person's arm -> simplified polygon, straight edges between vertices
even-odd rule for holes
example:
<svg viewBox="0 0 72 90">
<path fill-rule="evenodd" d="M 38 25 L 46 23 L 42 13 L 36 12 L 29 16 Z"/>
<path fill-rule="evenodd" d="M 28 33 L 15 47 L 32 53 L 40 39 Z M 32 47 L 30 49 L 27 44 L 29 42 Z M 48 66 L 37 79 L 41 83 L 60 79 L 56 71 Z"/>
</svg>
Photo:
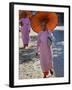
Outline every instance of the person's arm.
<svg viewBox="0 0 72 90">
<path fill-rule="evenodd" d="M 29 31 L 30 32 L 31 27 L 30 18 L 28 21 L 28 25 Z"/>
<path fill-rule="evenodd" d="M 19 26 L 23 26 L 23 18 L 19 20 Z"/>
<path fill-rule="evenodd" d="M 54 37 L 53 33 L 51 33 L 52 41 L 55 41 L 55 37 Z"/>
<path fill-rule="evenodd" d="M 51 31 L 47 32 L 49 33 L 49 37 L 50 37 L 52 41 L 55 41 L 55 38 L 52 32 Z"/>
<path fill-rule="evenodd" d="M 22 32 L 23 22 L 23 18 L 19 20 L 19 31 Z"/>
</svg>

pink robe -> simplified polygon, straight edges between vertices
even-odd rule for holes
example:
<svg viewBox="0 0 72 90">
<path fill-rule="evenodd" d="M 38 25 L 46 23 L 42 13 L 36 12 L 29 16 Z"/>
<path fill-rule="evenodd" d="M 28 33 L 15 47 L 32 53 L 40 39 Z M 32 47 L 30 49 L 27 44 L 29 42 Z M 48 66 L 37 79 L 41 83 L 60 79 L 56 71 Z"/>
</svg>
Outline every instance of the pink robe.
<svg viewBox="0 0 72 90">
<path fill-rule="evenodd" d="M 47 72 L 51 69 L 53 68 L 53 64 L 52 59 L 53 61 L 52 54 L 52 46 L 49 47 L 47 43 L 47 39 L 48 35 L 51 35 L 51 33 L 47 31 L 41 31 L 41 33 L 40 31 L 38 35 L 37 46 L 37 50 L 40 49 L 40 61 L 41 67 L 43 72 Z"/>
<path fill-rule="evenodd" d="M 23 44 L 28 44 L 29 42 L 29 34 L 31 26 L 30 28 L 30 22 L 29 18 L 23 18 L 18 21 L 21 22 L 22 22 L 23 26 L 21 28 L 22 32 L 22 36 Z"/>
</svg>

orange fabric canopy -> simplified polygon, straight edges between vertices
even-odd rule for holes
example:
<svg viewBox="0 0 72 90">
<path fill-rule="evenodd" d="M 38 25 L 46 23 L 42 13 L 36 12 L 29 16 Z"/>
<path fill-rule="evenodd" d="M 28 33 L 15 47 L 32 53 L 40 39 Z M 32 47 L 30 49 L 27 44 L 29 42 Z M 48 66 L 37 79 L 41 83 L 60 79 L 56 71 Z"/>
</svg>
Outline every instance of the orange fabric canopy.
<svg viewBox="0 0 72 90">
<path fill-rule="evenodd" d="M 32 29 L 36 32 L 38 33 L 39 32 L 42 30 L 41 27 L 40 22 L 41 24 L 41 20 L 42 22 L 45 18 L 47 21 L 47 26 L 46 24 L 47 29 L 51 30 L 52 32 L 58 23 L 58 17 L 56 13 L 52 12 L 37 12 L 36 15 L 35 15 L 31 17 L 31 21 Z"/>
</svg>

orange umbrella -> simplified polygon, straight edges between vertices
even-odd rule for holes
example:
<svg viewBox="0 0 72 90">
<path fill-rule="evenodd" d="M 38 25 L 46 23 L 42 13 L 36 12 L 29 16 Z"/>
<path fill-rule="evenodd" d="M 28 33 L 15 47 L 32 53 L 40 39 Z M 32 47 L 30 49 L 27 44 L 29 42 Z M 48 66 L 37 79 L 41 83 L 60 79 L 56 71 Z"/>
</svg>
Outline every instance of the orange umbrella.
<svg viewBox="0 0 72 90">
<path fill-rule="evenodd" d="M 19 19 L 24 18 L 26 16 L 30 18 L 32 17 L 32 12 L 30 11 L 19 10 Z"/>
<path fill-rule="evenodd" d="M 52 12 L 37 12 L 36 15 L 35 15 L 31 17 L 31 21 L 32 29 L 36 32 L 38 33 L 39 32 L 42 30 L 41 27 L 41 21 L 46 20 L 47 20 L 47 24 L 46 25 L 47 29 L 51 30 L 52 32 L 58 23 L 58 17 L 56 13 Z"/>
</svg>

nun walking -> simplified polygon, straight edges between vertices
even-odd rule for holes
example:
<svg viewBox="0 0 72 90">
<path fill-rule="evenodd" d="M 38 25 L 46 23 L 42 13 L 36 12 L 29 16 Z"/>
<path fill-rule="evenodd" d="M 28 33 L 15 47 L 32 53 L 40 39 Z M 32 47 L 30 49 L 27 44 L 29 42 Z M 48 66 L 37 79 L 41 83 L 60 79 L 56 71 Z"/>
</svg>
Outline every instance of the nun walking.
<svg viewBox="0 0 72 90">
<path fill-rule="evenodd" d="M 21 30 L 23 43 L 25 49 L 28 45 L 29 43 L 29 37 L 30 29 L 31 27 L 29 18 L 28 18 L 26 13 L 25 13 L 23 18 L 20 19 L 19 22 L 21 26 Z"/>
<path fill-rule="evenodd" d="M 44 23 L 41 23 L 42 31 L 41 30 L 38 34 L 37 47 L 37 51 L 40 51 L 40 62 L 42 71 L 44 76 L 42 77 L 46 78 L 50 71 L 51 75 L 53 75 L 53 62 L 52 49 L 52 42 L 53 34 L 48 30 L 47 30 L 46 26 L 46 22 L 42 22 Z M 37 54 L 38 56 L 38 53 Z"/>
</svg>

